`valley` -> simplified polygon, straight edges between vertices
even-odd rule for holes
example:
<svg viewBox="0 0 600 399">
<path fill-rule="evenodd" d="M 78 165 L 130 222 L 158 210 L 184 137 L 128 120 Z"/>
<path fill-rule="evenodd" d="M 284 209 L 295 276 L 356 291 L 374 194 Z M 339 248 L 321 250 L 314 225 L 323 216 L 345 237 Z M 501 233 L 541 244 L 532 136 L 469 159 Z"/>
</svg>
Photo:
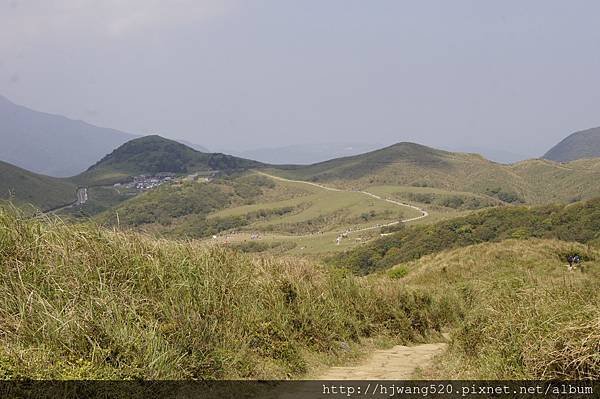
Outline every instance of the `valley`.
<svg viewBox="0 0 600 399">
<path fill-rule="evenodd" d="M 61 1 L 9 0 L 0 5 L 0 399 L 190 398 L 515 397 L 600 398 L 600 149 L 598 23 L 600 2 L 367 1 Z"/>
<path fill-rule="evenodd" d="M 7 187 L 27 186 L 12 197 L 12 205 L 0 207 L 0 255 L 5 264 L 47 265 L 63 259 L 48 283 L 33 268 L 17 277 L 11 268 L 3 269 L 4 292 L 12 290 L 18 278 L 26 278 L 15 299 L 32 289 L 40 291 L 34 305 L 59 324 L 51 328 L 41 319 L 24 320 L 13 311 L 19 302 L 3 301 L 4 315 L 26 329 L 12 330 L 0 348 L 0 373 L 48 378 L 128 378 L 134 374 L 150 378 L 304 378 L 308 376 L 386 376 L 456 378 L 597 378 L 600 366 L 590 353 L 597 341 L 592 334 L 599 300 L 589 289 L 599 282 L 600 205 L 594 184 L 600 165 L 595 158 L 564 163 L 536 159 L 511 165 L 499 165 L 472 154 L 451 153 L 405 143 L 369 153 L 307 166 L 273 166 L 219 154 L 205 154 L 159 136 L 149 136 L 121 146 L 81 174 L 65 180 L 39 176 L 5 164 Z M 537 341 L 551 343 L 558 338 L 544 327 L 558 311 L 562 329 L 583 331 L 569 338 L 569 350 L 549 354 L 535 346 Z M 538 312 L 530 324 L 516 331 L 516 341 L 511 341 L 508 331 L 534 305 Z M 586 312 L 573 312 L 561 294 L 568 288 L 587 300 L 577 305 Z M 89 301 L 78 305 L 71 299 L 60 302 L 56 289 L 85 296 Z M 501 325 L 491 323 L 489 308 L 500 313 L 509 306 L 518 312 L 501 318 Z M 566 268 L 563 260 L 576 252 L 584 263 L 573 271 Z M 118 315 L 113 324 L 98 324 L 91 315 L 97 313 Z M 53 349 L 33 355 L 20 349 L 41 342 Z M 111 341 L 80 342 L 81 334 L 91 336 L 98 330 Z M 505 337 L 503 348 L 481 337 L 489 332 Z M 213 331 L 191 343 L 185 331 Z M 137 330 L 138 342 L 125 348 L 122 339 Z M 65 338 L 77 343 L 70 346 L 80 361 L 63 352 Z M 370 361 L 384 362 L 391 370 L 372 369 Z M 56 361 L 58 355 L 68 366 L 39 367 Z M 526 296 L 529 302 L 514 304 L 511 295 Z M 93 353 L 117 353 L 118 362 L 106 360 L 113 355 L 89 356 Z M 129 303 L 126 309 L 110 307 L 117 299 Z M 45 206 L 43 219 L 35 217 L 35 206 Z M 193 290 L 183 293 L 165 280 Z M 562 360 L 544 368 L 554 354 Z M 71 315 L 68 321 L 59 313 L 68 307 Z M 33 258 L 21 248 L 37 248 Z M 526 353 L 526 358 L 515 361 L 516 352 Z M 246 306 L 259 300 L 256 312 Z M 195 320 L 175 316 L 184 312 Z M 177 303 L 164 299 L 179 296 Z M 542 294 L 553 289 L 551 298 Z"/>
</svg>

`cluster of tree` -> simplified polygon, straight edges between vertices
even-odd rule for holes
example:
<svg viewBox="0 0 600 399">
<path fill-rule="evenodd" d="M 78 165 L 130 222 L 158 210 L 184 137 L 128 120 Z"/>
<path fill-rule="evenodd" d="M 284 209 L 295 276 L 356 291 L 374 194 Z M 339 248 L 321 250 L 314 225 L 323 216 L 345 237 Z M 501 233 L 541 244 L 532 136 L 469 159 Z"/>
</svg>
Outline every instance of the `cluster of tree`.
<svg viewBox="0 0 600 399">
<path fill-rule="evenodd" d="M 256 198 L 263 194 L 263 187 L 270 187 L 267 182 L 259 182 L 256 186 L 245 178 L 227 178 L 214 180 L 211 184 L 202 184 L 191 182 L 163 185 L 140 195 L 122 204 L 114 211 L 104 215 L 101 219 L 104 223 L 117 224 L 117 213 L 120 225 L 136 227 L 147 224 L 157 224 L 167 226 L 173 223 L 177 219 L 193 215 L 195 220 L 204 219 L 210 213 L 227 207 L 235 202 L 250 203 L 254 202 Z M 275 210 L 261 211 L 249 217 L 259 218 L 264 217 L 271 211 L 277 214 L 284 214 L 294 209 L 277 209 Z M 213 222 L 204 222 L 201 224 L 213 226 Z M 212 230 L 202 235 L 212 234 Z M 234 222 L 236 226 L 241 222 Z"/>
<path fill-rule="evenodd" d="M 516 204 L 519 203 L 525 203 L 525 200 L 518 194 L 512 191 L 506 191 L 499 187 L 492 188 L 486 188 L 486 194 L 490 196 L 498 199 L 506 203 Z"/>
<path fill-rule="evenodd" d="M 502 240 L 511 238 L 518 239 L 526 239 L 531 237 L 544 238 L 555 238 L 561 240 L 595 244 L 600 242 L 600 198 L 565 206 L 561 205 L 551 205 L 536 207 L 515 206 L 495 208 L 478 212 L 467 216 L 423 226 L 416 226 L 405 228 L 396 233 L 350 251 L 330 257 L 329 262 L 341 267 L 347 267 L 359 274 L 366 274 L 429 254 L 449 249 L 485 242 Z"/>
<path fill-rule="evenodd" d="M 145 193 L 124 203 L 108 215 L 107 222 L 113 224 L 117 223 L 116 215 L 119 215 L 118 224 L 126 226 L 140 226 L 146 224 L 154 224 L 169 225 L 176 219 L 188 215 L 200 215 L 204 216 L 211 212 L 222 208 L 231 203 L 232 194 L 224 191 L 221 186 L 214 184 L 185 183 L 181 185 L 163 185 Z"/>
<path fill-rule="evenodd" d="M 405 193 L 398 193 L 401 198 L 409 201 L 433 205 L 460 210 L 474 210 L 494 206 L 499 204 L 499 202 L 494 200 L 481 197 L 465 195 L 453 194 L 420 193 L 407 192 Z"/>
</svg>

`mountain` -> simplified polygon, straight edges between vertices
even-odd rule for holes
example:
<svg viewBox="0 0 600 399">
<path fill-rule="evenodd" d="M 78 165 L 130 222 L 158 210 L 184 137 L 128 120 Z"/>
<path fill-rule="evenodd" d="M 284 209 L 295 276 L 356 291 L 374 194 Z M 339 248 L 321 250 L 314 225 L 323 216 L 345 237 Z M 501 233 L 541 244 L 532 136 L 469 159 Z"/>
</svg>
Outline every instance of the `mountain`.
<svg viewBox="0 0 600 399">
<path fill-rule="evenodd" d="M 13 165 L 0 161 L 0 199 L 8 200 L 9 199 L 18 205 L 31 204 L 43 210 L 46 210 L 68 204 L 74 201 L 76 197 L 76 186 L 72 183 L 64 179 L 54 178 L 33 173 Z"/>
<path fill-rule="evenodd" d="M 294 165 L 281 167 L 287 175 L 306 180 L 319 181 L 356 181 L 363 184 L 385 184 L 423 186 L 446 188 L 456 188 L 464 182 L 463 175 L 469 173 L 470 169 L 479 168 L 483 165 L 495 168 L 495 164 L 476 154 L 456 153 L 440 150 L 414 143 L 402 142 L 385 148 L 358 155 L 340 158 L 305 166 Z"/>
<path fill-rule="evenodd" d="M 278 167 L 270 171 L 283 177 L 316 182 L 326 182 L 340 187 L 361 188 L 380 185 L 426 187 L 454 191 L 472 192 L 492 196 L 505 202 L 515 203 L 520 202 L 535 203 L 564 202 L 600 196 L 600 188 L 596 183 L 600 177 L 600 160 L 581 160 L 566 164 L 562 164 L 546 160 L 529 160 L 510 165 L 499 164 L 488 160 L 477 154 L 455 153 L 436 149 L 413 143 L 399 143 L 382 149 L 359 155 L 341 158 L 306 166 L 291 165 Z"/>
<path fill-rule="evenodd" d="M 566 162 L 579 159 L 600 157 L 600 127 L 590 129 L 577 132 L 572 134 L 560 142 L 546 153 L 543 158 L 559 162 Z"/>
<path fill-rule="evenodd" d="M 0 159 L 28 170 L 53 176 L 71 176 L 83 171 L 103 156 L 118 146 L 138 136 L 136 136 L 112 129 L 97 127 L 81 121 L 72 120 L 62 116 L 35 111 L 13 103 L 4 97 L 0 96 L 0 140 L 2 144 L 0 148 Z"/>
<path fill-rule="evenodd" d="M 380 148 L 378 145 L 361 143 L 316 143 L 314 144 L 305 144 L 266 148 L 260 148 L 251 150 L 239 151 L 228 151 L 231 153 L 245 158 L 254 159 L 265 163 L 276 164 L 293 164 L 306 165 L 341 157 L 355 155 Z"/>
<path fill-rule="evenodd" d="M 179 174 L 214 171 L 224 171 L 228 172 L 262 166 L 262 163 L 219 153 L 205 153 L 197 151 L 179 142 L 167 139 L 157 135 L 152 135 L 132 140 L 122 145 L 103 158 L 83 173 L 72 179 L 80 184 L 93 185 L 102 185 L 125 181 L 137 175 L 167 172 Z"/>
</svg>

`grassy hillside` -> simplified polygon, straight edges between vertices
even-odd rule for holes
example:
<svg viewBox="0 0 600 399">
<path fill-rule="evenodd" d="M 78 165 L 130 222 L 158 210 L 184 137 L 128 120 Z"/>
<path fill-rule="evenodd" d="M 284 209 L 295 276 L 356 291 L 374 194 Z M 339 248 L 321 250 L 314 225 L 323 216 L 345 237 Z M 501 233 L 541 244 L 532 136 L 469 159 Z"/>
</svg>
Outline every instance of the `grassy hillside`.
<svg viewBox="0 0 600 399">
<path fill-rule="evenodd" d="M 547 152 L 544 156 L 545 159 L 561 162 L 567 162 L 579 159 L 600 157 L 600 128 L 593 128 L 587 130 L 576 132 L 567 137 Z"/>
<path fill-rule="evenodd" d="M 517 206 L 503 207 L 482 211 L 463 217 L 448 220 L 429 225 L 409 227 L 390 236 L 384 237 L 347 252 L 335 256 L 329 261 L 339 266 L 349 268 L 360 274 L 365 274 L 429 254 L 449 249 L 485 242 L 503 240 L 509 238 L 527 239 L 531 237 L 544 238 L 552 238 L 583 243 L 600 243 L 600 198 L 569 205 L 554 205 L 534 207 Z"/>
<path fill-rule="evenodd" d="M 100 223 L 127 228 L 139 228 L 168 236 L 202 238 L 233 229 L 245 232 L 239 235 L 245 239 L 252 232 L 280 234 L 282 239 L 322 232 L 333 232 L 334 236 L 325 238 L 330 247 L 335 246 L 335 239 L 340 230 L 373 226 L 406 217 L 413 217 L 421 214 L 415 210 L 374 199 L 361 193 L 332 191 L 300 183 L 276 181 L 265 176 L 254 174 L 244 174 L 216 179 L 209 182 L 186 181 L 162 186 L 139 195 L 109 210 L 97 218 Z M 227 233 L 228 241 L 236 241 L 236 236 Z M 291 241 L 286 248 L 294 245 Z"/>
<path fill-rule="evenodd" d="M 495 163 L 475 154 L 455 153 L 438 150 L 412 143 L 401 143 L 383 149 L 355 156 L 337 159 L 308 166 L 292 166 L 270 171 L 285 177 L 334 184 L 341 187 L 361 188 L 380 185 L 389 185 L 415 187 L 427 187 L 445 190 L 475 193 L 488 196 L 509 203 L 548 203 L 557 201 L 564 202 L 600 196 L 600 186 L 594 184 L 600 177 L 600 163 L 592 160 L 565 164 L 539 160 L 524 161 L 513 165 L 504 165 Z"/>
<path fill-rule="evenodd" d="M 76 198 L 76 186 L 66 180 L 35 174 L 10 164 L 0 161 L 0 199 L 6 200 L 10 200 L 17 205 L 26 205 L 30 204 L 37 208 L 44 210 L 53 208 L 73 202 Z"/>
<path fill-rule="evenodd" d="M 287 378 L 304 374 L 314 359 L 332 361 L 350 355 L 347 348 L 355 348 L 362 337 L 385 337 L 395 343 L 421 340 L 438 332 L 446 322 L 450 311 L 427 294 L 407 289 L 384 277 L 365 280 L 296 259 L 255 258 L 218 247 L 210 249 L 192 242 L 156 241 L 140 235 L 119 233 L 94 227 L 66 225 L 57 220 L 26 219 L 15 212 L 0 211 L 0 378 L 67 379 L 124 379 Z"/>
<path fill-rule="evenodd" d="M 207 248 L 197 243 L 156 240 L 141 235 L 114 232 L 95 227 L 66 225 L 55 219 L 28 219 L 14 212 L 0 211 L 0 378 L 93 379 L 121 379 L 286 378 L 302 376 L 318 362 L 334 363 L 357 354 L 363 338 L 383 338 L 388 342 L 415 342 L 438 336 L 439 331 L 449 327 L 452 338 L 450 349 L 435 372 L 438 378 L 537 379 L 599 379 L 600 371 L 598 323 L 600 304 L 600 253 L 581 244 L 535 239 L 482 244 L 431 255 L 361 279 L 331 268 L 293 258 L 251 257 L 221 247 Z M 565 266 L 565 255 L 576 252 L 583 256 L 583 266 L 570 273 Z"/>
<path fill-rule="evenodd" d="M 183 144 L 154 135 L 132 140 L 124 144 L 99 161 L 85 172 L 72 179 L 79 183 L 89 185 L 106 185 L 127 180 L 133 176 L 145 174 L 150 175 L 162 172 L 181 174 L 192 173 L 202 171 L 238 171 L 260 166 L 260 163 L 219 153 L 205 153 L 199 152 Z"/>
<path fill-rule="evenodd" d="M 119 226 L 123 228 L 141 228 L 146 230 L 179 237 L 191 237 L 198 238 L 213 235 L 221 231 L 244 226 L 251 222 L 253 218 L 240 216 L 206 218 L 210 213 L 224 208 L 252 203 L 274 184 L 268 179 L 256 176 L 246 176 L 242 177 L 215 179 L 209 183 L 196 181 L 184 181 L 176 183 L 163 185 L 157 188 L 150 190 L 114 207 L 98 216 L 97 220 L 103 225 Z M 269 216 L 256 214 L 256 218 Z"/>
<path fill-rule="evenodd" d="M 514 240 L 476 245 L 428 256 L 416 261 L 400 265 L 387 272 L 390 276 L 406 276 L 397 280 L 400 284 L 432 293 L 439 300 L 444 298 L 462 313 L 451 333 L 452 339 L 449 350 L 434 374 L 428 377 L 467 379 L 600 379 L 600 289 L 600 252 L 580 244 L 549 240 L 526 240 Z M 580 268 L 571 272 L 567 270 L 565 258 L 568 253 L 578 253 L 585 259 Z"/>
</svg>

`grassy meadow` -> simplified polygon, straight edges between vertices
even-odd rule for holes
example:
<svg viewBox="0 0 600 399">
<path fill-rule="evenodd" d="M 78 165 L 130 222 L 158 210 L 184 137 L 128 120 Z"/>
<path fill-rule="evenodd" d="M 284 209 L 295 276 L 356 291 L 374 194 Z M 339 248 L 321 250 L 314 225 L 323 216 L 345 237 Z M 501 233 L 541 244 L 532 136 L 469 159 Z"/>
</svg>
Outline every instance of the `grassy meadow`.
<svg viewBox="0 0 600 399">
<path fill-rule="evenodd" d="M 426 340 L 437 335 L 451 316 L 448 308 L 425 292 L 410 290 L 383 276 L 366 280 L 309 262 L 291 258 L 255 257 L 222 247 L 208 248 L 197 243 L 159 240 L 135 233 L 124 233 L 87 225 L 67 225 L 55 218 L 28 218 L 13 209 L 2 209 L 0 213 L 0 370 L 0 378 L 93 379 L 195 379 L 230 378 L 290 378 L 304 375 L 316 359 L 322 362 L 335 362 L 348 357 L 363 339 L 384 339 L 390 342 L 406 343 Z"/>
<path fill-rule="evenodd" d="M 455 305 L 461 315 L 452 330 L 450 348 L 438 364 L 433 376 L 440 378 L 479 379 L 599 379 L 600 373 L 600 251 L 585 245 L 554 240 L 531 239 L 526 241 L 514 240 L 481 244 L 430 255 L 419 260 L 399 265 L 385 272 L 405 286 L 426 291 Z M 567 269 L 566 256 L 573 253 L 581 254 L 584 262 L 573 271 Z"/>
<path fill-rule="evenodd" d="M 361 278 L 344 270 L 297 257 L 245 254 L 231 247 L 209 246 L 197 241 L 174 241 L 80 224 L 66 224 L 56 217 L 29 218 L 14 209 L 0 210 L 0 378 L 115 379 L 300 378 L 321 367 L 357 358 L 371 342 L 404 344 L 440 340 L 442 331 L 451 332 L 450 349 L 430 372 L 441 378 L 599 378 L 600 370 L 598 323 L 600 319 L 599 307 L 600 253 L 595 247 L 577 243 L 545 239 L 505 240 L 438 252 Z M 573 252 L 582 255 L 583 263 L 575 271 L 567 271 L 565 257 Z"/>
</svg>

